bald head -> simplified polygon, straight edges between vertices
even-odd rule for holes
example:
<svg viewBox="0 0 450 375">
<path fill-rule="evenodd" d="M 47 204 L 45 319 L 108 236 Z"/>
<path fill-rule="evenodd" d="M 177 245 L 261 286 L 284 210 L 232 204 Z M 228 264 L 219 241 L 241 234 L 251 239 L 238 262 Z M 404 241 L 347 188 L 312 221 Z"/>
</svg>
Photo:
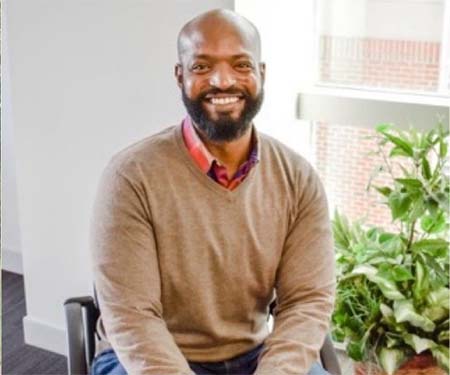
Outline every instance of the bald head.
<svg viewBox="0 0 450 375">
<path fill-rule="evenodd" d="M 179 63 L 183 63 L 186 54 L 205 40 L 208 35 L 215 39 L 220 39 L 221 35 L 226 36 L 232 34 L 241 40 L 242 44 L 251 49 L 256 59 L 259 61 L 261 57 L 261 44 L 259 32 L 255 26 L 248 20 L 242 16 L 230 10 L 222 9 L 215 9 L 202 14 L 196 17 L 185 24 L 178 35 L 177 46 Z"/>
</svg>

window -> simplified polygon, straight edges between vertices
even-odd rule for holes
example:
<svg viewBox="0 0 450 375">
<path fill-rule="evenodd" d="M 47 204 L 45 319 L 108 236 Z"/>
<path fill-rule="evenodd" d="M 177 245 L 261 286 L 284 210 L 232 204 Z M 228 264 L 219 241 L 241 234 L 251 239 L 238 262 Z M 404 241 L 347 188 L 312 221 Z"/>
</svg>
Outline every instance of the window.
<svg viewBox="0 0 450 375">
<path fill-rule="evenodd" d="M 381 161 L 369 153 L 377 148 L 373 138 L 375 124 L 388 121 L 404 128 L 411 126 L 421 129 L 433 127 L 440 119 L 448 124 L 450 53 L 449 42 L 450 22 L 448 1 L 426 0 L 318 0 L 316 4 L 317 78 L 315 88 L 301 93 L 299 100 L 299 118 L 314 120 L 312 143 L 314 163 L 325 185 L 332 210 L 336 207 L 352 220 L 361 219 L 370 224 L 388 226 L 392 223 L 389 212 L 380 202 L 379 195 L 366 189 L 368 181 L 373 177 Z M 381 183 L 384 177 L 380 175 L 378 179 Z"/>
<path fill-rule="evenodd" d="M 355 1 L 345 0 L 320 0 L 317 7 L 319 55 L 319 82 L 363 87 L 392 88 L 411 91 L 440 92 L 448 92 L 450 83 L 448 71 L 449 57 L 448 41 L 446 37 L 448 30 L 444 16 L 446 9 L 445 1 L 417 0 L 359 0 Z"/>
</svg>

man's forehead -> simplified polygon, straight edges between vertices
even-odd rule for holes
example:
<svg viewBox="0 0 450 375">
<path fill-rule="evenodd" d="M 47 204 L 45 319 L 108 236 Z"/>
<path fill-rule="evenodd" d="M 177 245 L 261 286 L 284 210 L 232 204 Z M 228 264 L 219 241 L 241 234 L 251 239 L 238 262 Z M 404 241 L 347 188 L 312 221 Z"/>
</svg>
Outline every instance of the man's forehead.
<svg viewBox="0 0 450 375">
<path fill-rule="evenodd" d="M 201 58 L 218 57 L 237 58 L 241 57 L 256 58 L 256 50 L 250 41 L 246 40 L 239 35 L 221 34 L 215 36 L 199 32 L 194 32 L 184 39 L 182 43 L 181 51 L 186 58 Z"/>
<path fill-rule="evenodd" d="M 194 19 L 184 26 L 179 35 L 178 42 L 178 48 L 179 58 L 190 56 L 190 58 L 195 54 L 221 54 L 221 52 L 226 52 L 226 54 L 247 54 L 259 60 L 260 48 L 259 34 L 255 27 L 247 20 L 237 14 L 228 12 L 224 13 L 220 11 L 213 11 Z"/>
</svg>

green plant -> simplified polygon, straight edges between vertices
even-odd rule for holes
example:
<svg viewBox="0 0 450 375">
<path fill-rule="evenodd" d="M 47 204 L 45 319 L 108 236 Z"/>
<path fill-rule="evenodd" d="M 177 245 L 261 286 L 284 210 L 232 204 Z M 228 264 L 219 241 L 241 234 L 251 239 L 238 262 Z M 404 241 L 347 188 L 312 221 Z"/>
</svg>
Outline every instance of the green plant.
<svg viewBox="0 0 450 375">
<path fill-rule="evenodd" d="M 440 367 L 449 371 L 449 243 L 446 239 L 449 227 L 449 200 L 450 184 L 447 167 L 448 138 L 449 132 L 440 125 L 428 132 L 420 133 L 414 130 L 404 131 L 385 124 L 377 126 L 378 151 L 384 162 L 380 169 L 388 174 L 392 180 L 390 186 L 374 186 L 372 181 L 368 184 L 382 196 L 392 215 L 393 222 L 399 229 L 389 231 L 382 228 L 364 226 L 358 222 L 351 224 L 344 216 L 336 212 L 333 222 L 333 229 L 337 256 L 338 280 L 336 305 L 332 319 L 334 340 L 345 343 L 348 355 L 356 361 L 374 362 L 390 375 L 408 358 L 427 350 L 431 352 Z"/>
</svg>

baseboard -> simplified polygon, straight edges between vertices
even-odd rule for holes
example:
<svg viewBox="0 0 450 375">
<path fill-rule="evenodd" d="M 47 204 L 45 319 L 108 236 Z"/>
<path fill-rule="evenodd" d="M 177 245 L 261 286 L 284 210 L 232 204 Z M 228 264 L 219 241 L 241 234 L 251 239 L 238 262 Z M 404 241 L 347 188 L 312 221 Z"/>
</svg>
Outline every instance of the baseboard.
<svg viewBox="0 0 450 375">
<path fill-rule="evenodd" d="M 19 252 L 10 250 L 10 249 L 2 247 L 2 256 L 1 254 L 2 261 L 2 270 L 8 271 L 11 272 L 18 274 L 23 275 L 22 256 L 23 255 Z"/>
<path fill-rule="evenodd" d="M 25 344 L 31 345 L 46 350 L 66 356 L 67 354 L 67 346 L 65 330 L 59 327 L 53 326 L 35 319 L 28 315 L 23 318 L 24 338 Z"/>
</svg>

